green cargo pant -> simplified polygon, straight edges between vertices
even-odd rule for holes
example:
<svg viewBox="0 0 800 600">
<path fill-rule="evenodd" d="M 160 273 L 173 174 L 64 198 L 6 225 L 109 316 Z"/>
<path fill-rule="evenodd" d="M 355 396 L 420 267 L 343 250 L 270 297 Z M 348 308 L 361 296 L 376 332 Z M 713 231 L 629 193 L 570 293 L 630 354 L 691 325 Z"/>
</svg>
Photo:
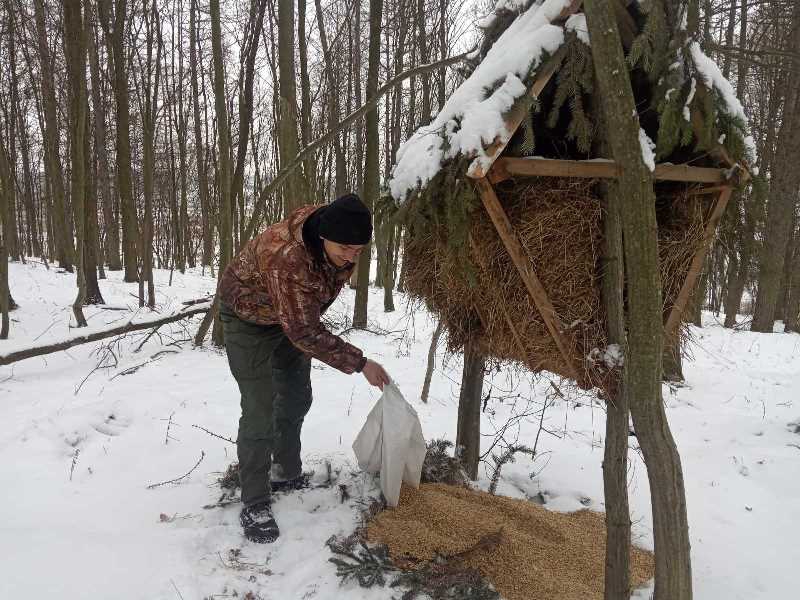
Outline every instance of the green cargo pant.
<svg viewBox="0 0 800 600">
<path fill-rule="evenodd" d="M 231 371 L 238 384 L 241 395 L 241 411 L 237 445 L 242 502 L 246 506 L 270 500 L 270 470 L 280 479 L 291 479 L 302 474 L 300 433 L 304 419 L 311 405 L 310 358 L 294 346 L 286 336 L 280 325 L 262 326 L 239 319 L 231 310 L 223 305 L 220 309 L 220 319 L 223 325 L 227 355 Z"/>
</svg>

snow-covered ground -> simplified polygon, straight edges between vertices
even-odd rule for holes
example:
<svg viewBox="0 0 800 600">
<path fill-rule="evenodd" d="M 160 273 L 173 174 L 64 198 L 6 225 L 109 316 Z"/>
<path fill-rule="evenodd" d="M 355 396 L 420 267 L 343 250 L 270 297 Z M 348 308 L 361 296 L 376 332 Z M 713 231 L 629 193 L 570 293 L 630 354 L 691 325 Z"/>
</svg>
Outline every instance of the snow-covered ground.
<svg viewBox="0 0 800 600">
<path fill-rule="evenodd" d="M 253 596 L 271 600 L 390 599 L 390 590 L 340 587 L 324 541 L 332 534 L 351 532 L 357 520 L 359 498 L 376 492 L 373 483 L 357 471 L 350 445 L 378 395 L 360 375 L 347 376 L 315 361 L 312 374 L 315 400 L 303 431 L 304 459 L 322 477 L 329 461 L 338 484 L 346 484 L 353 499 L 341 504 L 337 484 L 279 498 L 274 509 L 283 534 L 275 545 L 261 546 L 242 541 L 236 505 L 204 509 L 222 496 L 215 479 L 235 457 L 235 446 L 193 426 L 235 439 L 239 411 L 237 390 L 222 353 L 210 348 L 193 349 L 181 325 L 165 326 L 136 353 L 147 332 L 132 334 L 108 349 L 99 342 L 0 368 L 0 599 L 46 598 L 197 599 Z M 726 331 L 708 314 L 705 328 L 694 330 L 693 361 L 686 364 L 687 387 L 664 390 L 668 413 L 681 455 L 687 487 L 696 599 L 794 599 L 800 555 L 800 433 L 800 335 Z M 489 435 L 512 416 L 531 412 L 506 432 L 507 439 L 533 445 L 542 406 L 548 401 L 535 464 L 525 457 L 505 467 L 498 491 L 507 495 L 535 497 L 554 510 L 603 509 L 601 461 L 604 426 L 604 411 L 588 397 L 559 399 L 545 377 L 536 383 L 501 372 L 493 376 L 492 400 L 481 427 Z M 384 365 L 419 412 L 426 438 L 455 437 L 460 358 L 439 356 L 428 405 L 418 402 L 433 323 L 422 310 L 407 315 L 402 296 L 397 295 L 398 312 L 384 315 L 381 290 L 373 290 L 370 300 L 371 329 L 390 333 L 352 332 L 348 338 Z M 10 286 L 20 308 L 12 314 L 11 340 L 0 342 L 0 353 L 68 337 L 75 278 L 32 263 L 10 266 Z M 180 310 L 180 301 L 201 297 L 214 288 L 214 281 L 196 272 L 184 276 L 156 273 L 159 311 Z M 644 467 L 632 437 L 630 477 L 631 505 L 636 542 L 652 549 L 648 486 Z M 100 284 L 109 305 L 136 309 L 135 284 L 123 284 L 116 272 Z M 131 312 L 87 309 L 90 326 L 129 320 Z M 332 309 L 340 317 L 350 314 L 353 295 L 348 289 Z M 147 487 L 186 474 L 203 455 L 203 461 L 181 483 Z"/>
</svg>

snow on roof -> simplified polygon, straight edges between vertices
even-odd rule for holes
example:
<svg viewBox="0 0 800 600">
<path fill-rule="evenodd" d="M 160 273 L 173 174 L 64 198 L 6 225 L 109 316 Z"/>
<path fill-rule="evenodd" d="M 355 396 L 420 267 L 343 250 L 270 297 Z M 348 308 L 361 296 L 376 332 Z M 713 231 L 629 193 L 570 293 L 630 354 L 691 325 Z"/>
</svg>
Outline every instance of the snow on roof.
<svg viewBox="0 0 800 600">
<path fill-rule="evenodd" d="M 506 142 L 513 133 L 507 129 L 502 115 L 528 90 L 523 82 L 533 68 L 538 66 L 544 53 L 553 54 L 564 42 L 563 27 L 551 24 L 569 4 L 571 0 L 537 0 L 508 27 L 467 80 L 454 92 L 431 123 L 418 129 L 398 150 L 397 159 L 389 185 L 393 197 L 402 201 L 413 188 L 426 185 L 441 169 L 443 162 L 458 155 L 475 156 L 477 161 L 489 161 L 483 148 L 499 137 Z M 492 91 L 499 82 L 503 83 Z"/>
<path fill-rule="evenodd" d="M 697 41 L 691 41 L 689 48 L 691 56 L 698 73 L 703 77 L 704 83 L 709 89 L 715 88 L 722 98 L 725 111 L 731 116 L 740 118 L 745 125 L 749 122 L 742 105 L 736 95 L 730 82 L 725 78 L 716 62 L 705 54 Z M 745 147 L 753 160 L 756 156 L 755 142 L 751 136 L 744 136 Z"/>
</svg>

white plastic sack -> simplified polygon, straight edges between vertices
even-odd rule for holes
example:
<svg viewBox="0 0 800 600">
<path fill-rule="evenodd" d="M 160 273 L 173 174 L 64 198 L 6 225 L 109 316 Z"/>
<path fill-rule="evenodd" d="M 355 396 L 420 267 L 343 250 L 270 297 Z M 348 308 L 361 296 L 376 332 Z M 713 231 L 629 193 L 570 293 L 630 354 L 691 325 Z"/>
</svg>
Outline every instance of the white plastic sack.
<svg viewBox="0 0 800 600">
<path fill-rule="evenodd" d="M 399 500 L 401 483 L 404 482 L 415 487 L 419 486 L 423 461 L 426 453 L 426 446 L 418 416 L 414 409 L 404 398 L 395 383 L 384 385 L 383 394 L 372 410 L 353 444 L 353 448 L 360 468 L 371 473 L 380 473 L 381 490 L 389 506 L 396 507 Z"/>
</svg>

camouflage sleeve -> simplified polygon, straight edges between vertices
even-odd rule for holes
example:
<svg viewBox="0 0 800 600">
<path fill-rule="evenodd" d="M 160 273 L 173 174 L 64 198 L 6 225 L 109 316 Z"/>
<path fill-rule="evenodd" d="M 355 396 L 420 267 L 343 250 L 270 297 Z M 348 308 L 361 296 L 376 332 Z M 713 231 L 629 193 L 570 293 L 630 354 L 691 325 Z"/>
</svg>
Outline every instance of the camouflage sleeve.
<svg viewBox="0 0 800 600">
<path fill-rule="evenodd" d="M 350 374 L 360 371 L 363 366 L 363 354 L 361 350 L 328 331 L 320 322 L 321 306 L 314 294 L 302 280 L 291 274 L 272 269 L 266 274 L 265 283 L 275 308 L 277 318 L 289 339 L 298 349 L 327 364 L 345 373 Z"/>
</svg>

